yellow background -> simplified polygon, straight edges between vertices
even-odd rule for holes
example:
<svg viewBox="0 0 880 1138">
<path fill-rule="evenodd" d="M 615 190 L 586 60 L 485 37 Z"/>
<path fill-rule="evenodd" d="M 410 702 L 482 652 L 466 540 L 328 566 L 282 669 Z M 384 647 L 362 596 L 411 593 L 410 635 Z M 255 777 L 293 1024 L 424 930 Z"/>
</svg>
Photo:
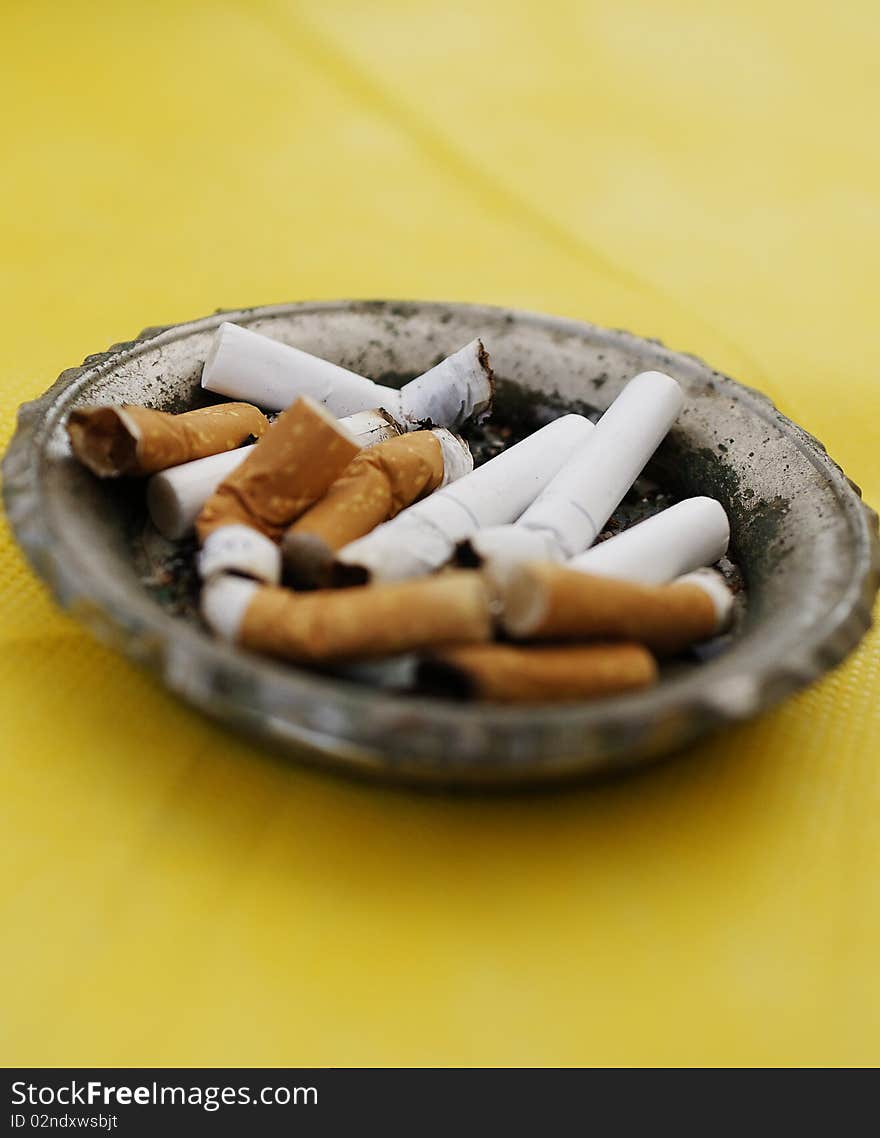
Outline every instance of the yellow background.
<svg viewBox="0 0 880 1138">
<path fill-rule="evenodd" d="M 147 325 L 196 317 L 221 306 L 340 296 L 430 297 L 508 304 L 594 320 L 660 337 L 763 389 L 825 443 L 876 506 L 880 500 L 877 302 L 880 261 L 880 158 L 876 141 L 880 23 L 876 3 L 770 3 L 427 0 L 220 3 L 2 2 L 0 46 L 0 380 L 4 445 L 19 402 L 42 392 L 62 369 Z M 469 1064 L 866 1065 L 880 1062 L 880 736 L 878 638 L 873 636 L 834 676 L 760 720 L 624 782 L 534 797 L 459 800 L 360 786 L 277 762 L 186 708 L 55 610 L 5 535 L 0 553 L 0 819 L 2 842 L 0 1060 L 25 1064 Z"/>
</svg>

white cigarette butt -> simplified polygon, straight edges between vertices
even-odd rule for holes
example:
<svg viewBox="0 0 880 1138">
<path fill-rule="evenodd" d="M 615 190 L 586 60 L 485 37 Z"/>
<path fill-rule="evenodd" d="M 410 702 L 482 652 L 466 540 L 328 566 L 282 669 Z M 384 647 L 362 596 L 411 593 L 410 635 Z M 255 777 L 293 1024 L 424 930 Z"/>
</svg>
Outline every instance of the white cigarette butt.
<svg viewBox="0 0 880 1138">
<path fill-rule="evenodd" d="M 734 596 L 721 573 L 711 568 L 700 568 L 690 573 L 677 577 L 673 583 L 697 586 L 705 592 L 714 605 L 716 616 L 716 633 L 724 631 L 730 624 L 733 612 Z"/>
<path fill-rule="evenodd" d="M 230 575 L 215 577 L 206 584 L 201 593 L 201 612 L 206 622 L 214 633 L 226 642 L 232 643 L 236 641 L 239 629 L 246 610 L 259 587 L 257 582 Z"/>
<path fill-rule="evenodd" d="M 702 566 L 714 564 L 727 552 L 730 533 L 729 521 L 723 507 L 715 499 L 700 496 L 684 500 L 592 547 L 569 561 L 568 566 L 588 573 L 648 584 L 662 584 Z"/>
<path fill-rule="evenodd" d="M 404 420 L 416 426 L 429 421 L 436 425 L 455 428 L 474 416 L 486 412 L 491 404 L 493 389 L 493 377 L 488 355 L 480 340 L 474 340 L 422 375 L 404 385 L 400 392 L 400 411 Z"/>
<path fill-rule="evenodd" d="M 235 398 L 242 398 L 234 393 L 248 392 L 247 400 L 267 409 L 278 411 L 286 409 L 299 396 L 308 395 L 327 406 L 332 413 L 340 417 L 382 406 L 396 416 L 399 402 L 399 391 L 379 384 L 321 358 L 229 322 L 224 322 L 218 327 L 204 366 L 202 377 L 202 388 Z"/>
<path fill-rule="evenodd" d="M 471 473 L 474 468 L 474 460 L 468 444 L 459 436 L 444 428 L 434 428 L 431 433 L 436 437 L 440 445 L 444 464 L 444 476 L 439 488 L 450 484 Z"/>
<path fill-rule="evenodd" d="M 250 526 L 239 524 L 231 524 L 220 527 L 208 535 L 198 555 L 197 565 L 200 577 L 206 581 L 218 575 L 234 573 L 270 584 L 278 584 L 281 576 L 281 556 L 279 546 L 269 538 Z"/>
</svg>

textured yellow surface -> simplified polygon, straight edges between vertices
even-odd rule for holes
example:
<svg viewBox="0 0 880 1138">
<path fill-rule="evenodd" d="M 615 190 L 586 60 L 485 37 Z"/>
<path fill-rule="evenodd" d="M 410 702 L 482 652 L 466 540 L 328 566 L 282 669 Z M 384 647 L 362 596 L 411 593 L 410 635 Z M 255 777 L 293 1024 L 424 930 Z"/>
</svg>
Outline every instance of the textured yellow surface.
<svg viewBox="0 0 880 1138">
<path fill-rule="evenodd" d="M 340 0 L 304 3 L 4 2 L 0 43 L 0 380 L 4 444 L 18 403 L 39 394 L 62 368 L 142 328 L 230 306 L 310 297 L 415 296 L 515 304 L 654 334 L 763 389 L 824 442 L 875 504 L 880 500 L 877 285 L 880 256 L 880 154 L 875 144 L 880 23 L 875 3 L 717 3 Z M 0 1061 L 30 1064 L 874 1064 L 880 1061 L 880 667 L 876 635 L 829 679 L 760 720 L 624 782 L 533 798 L 456 800 L 364 787 L 284 765 L 206 722 L 55 610 L 4 533 L 0 550 L 0 823 L 2 838 Z"/>
</svg>

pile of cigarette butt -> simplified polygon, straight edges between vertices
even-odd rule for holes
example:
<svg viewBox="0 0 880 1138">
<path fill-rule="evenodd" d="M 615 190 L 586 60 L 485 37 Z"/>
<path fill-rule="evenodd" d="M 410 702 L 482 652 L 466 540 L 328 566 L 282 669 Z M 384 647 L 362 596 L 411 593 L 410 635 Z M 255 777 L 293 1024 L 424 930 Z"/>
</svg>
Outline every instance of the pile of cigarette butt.
<svg viewBox="0 0 880 1138">
<path fill-rule="evenodd" d="M 202 375 L 202 388 L 228 400 L 178 415 L 132 405 L 76 408 L 67 423 L 74 456 L 100 478 L 144 476 L 151 523 L 172 542 L 196 534 L 202 618 L 214 635 L 247 650 L 400 689 L 513 704 L 585 700 L 641 689 L 657 682 L 659 657 L 675 655 L 724 631 L 731 619 L 733 594 L 714 564 L 726 554 L 730 524 L 721 503 L 703 496 L 683 500 L 603 541 L 596 540 L 683 408 L 683 393 L 674 378 L 654 370 L 634 376 L 595 424 L 580 414 L 563 414 L 477 467 L 459 431 L 491 414 L 493 377 L 488 351 L 477 339 L 397 390 L 232 323 L 218 327 Z"/>
</svg>

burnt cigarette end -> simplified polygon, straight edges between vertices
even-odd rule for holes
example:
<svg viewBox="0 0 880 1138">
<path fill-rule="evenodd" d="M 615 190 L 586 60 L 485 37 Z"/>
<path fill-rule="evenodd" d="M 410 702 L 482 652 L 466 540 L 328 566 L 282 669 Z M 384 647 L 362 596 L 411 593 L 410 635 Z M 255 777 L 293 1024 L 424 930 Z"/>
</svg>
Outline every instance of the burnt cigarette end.
<svg viewBox="0 0 880 1138">
<path fill-rule="evenodd" d="M 281 548 L 285 582 L 298 589 L 308 589 L 326 586 L 329 582 L 334 553 L 323 539 L 313 534 L 288 531 L 282 541 Z"/>
<path fill-rule="evenodd" d="M 487 415 L 491 410 L 494 400 L 496 383 L 494 371 L 491 365 L 490 356 L 481 339 L 477 341 L 478 360 L 479 364 L 485 374 L 488 385 L 488 397 L 482 405 L 475 406 L 473 413 L 475 417 Z"/>
<path fill-rule="evenodd" d="M 373 414 L 384 420 L 389 430 L 388 437 L 396 437 L 403 433 L 403 428 L 397 418 L 383 407 L 379 407 L 372 412 L 366 412 L 362 414 Z"/>
<path fill-rule="evenodd" d="M 425 656 L 418 675 L 426 693 L 462 699 L 478 699 L 507 704 L 527 704 L 584 701 L 623 694 L 651 686 L 657 680 L 657 665 L 650 652 L 637 643 L 598 644 L 559 647 L 545 645 L 524 647 L 493 643 L 485 643 L 436 650 Z"/>
<path fill-rule="evenodd" d="M 370 582 L 370 573 L 365 566 L 338 561 L 333 562 L 329 576 L 329 583 L 332 588 L 342 588 L 364 586 Z"/>
<path fill-rule="evenodd" d="M 476 684 L 467 671 L 457 666 L 454 661 L 432 656 L 427 656 L 419 661 L 416 676 L 416 688 L 425 694 L 437 697 L 465 701 L 475 699 L 478 694 Z"/>
<path fill-rule="evenodd" d="M 456 545 L 454 558 L 455 564 L 462 568 L 477 569 L 481 568 L 483 561 L 482 557 L 479 555 L 470 539 L 466 539 Z"/>
</svg>

